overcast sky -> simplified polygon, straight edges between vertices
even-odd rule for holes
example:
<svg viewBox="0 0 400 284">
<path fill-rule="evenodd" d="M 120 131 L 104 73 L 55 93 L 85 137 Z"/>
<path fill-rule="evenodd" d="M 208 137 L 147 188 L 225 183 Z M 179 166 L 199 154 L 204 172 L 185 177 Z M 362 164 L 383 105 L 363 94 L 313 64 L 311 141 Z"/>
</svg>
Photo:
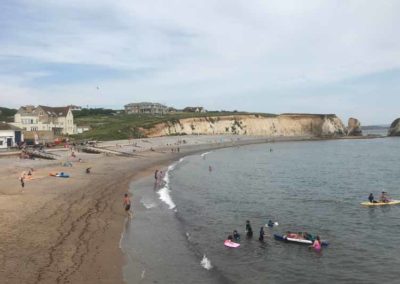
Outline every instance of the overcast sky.
<svg viewBox="0 0 400 284">
<path fill-rule="evenodd" d="M 107 0 L 67 0 L 63 1 L 45 0 L 1 0 L 0 5 L 0 106 L 17 107 L 26 104 L 41 104 L 55 106 L 70 104 L 93 107 L 122 108 L 124 104 L 141 101 L 160 102 L 177 108 L 198 105 L 210 110 L 235 110 L 276 113 L 291 112 L 324 113 L 336 113 L 345 121 L 351 116 L 359 118 L 362 124 L 390 123 L 400 115 L 400 1 L 315 1 L 285 1 L 255 0 L 251 1 L 213 0 L 190 1 L 158 0 L 127 1 Z"/>
</svg>

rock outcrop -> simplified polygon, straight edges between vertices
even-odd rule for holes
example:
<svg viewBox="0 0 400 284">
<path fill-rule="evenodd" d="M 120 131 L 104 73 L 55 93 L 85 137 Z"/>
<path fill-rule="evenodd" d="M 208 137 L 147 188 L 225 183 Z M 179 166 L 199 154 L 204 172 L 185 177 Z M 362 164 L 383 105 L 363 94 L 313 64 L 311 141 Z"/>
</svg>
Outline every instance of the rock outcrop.
<svg viewBox="0 0 400 284">
<path fill-rule="evenodd" d="M 396 118 L 398 119 L 394 120 L 390 126 L 389 130 L 388 131 L 388 136 L 400 136 L 400 118 Z"/>
<path fill-rule="evenodd" d="M 247 115 L 202 117 L 182 119 L 167 123 L 161 123 L 150 129 L 140 129 L 148 137 L 152 137 L 174 135 L 190 135 L 194 134 L 207 135 L 235 134 L 242 135 L 267 136 L 274 137 L 284 136 L 293 137 L 338 137 L 346 135 L 346 130 L 341 120 L 334 114 L 284 114 L 280 115 Z"/>
<path fill-rule="evenodd" d="M 362 136 L 362 132 L 361 125 L 358 119 L 354 118 L 349 118 L 348 122 L 347 133 L 348 136 Z"/>
</svg>

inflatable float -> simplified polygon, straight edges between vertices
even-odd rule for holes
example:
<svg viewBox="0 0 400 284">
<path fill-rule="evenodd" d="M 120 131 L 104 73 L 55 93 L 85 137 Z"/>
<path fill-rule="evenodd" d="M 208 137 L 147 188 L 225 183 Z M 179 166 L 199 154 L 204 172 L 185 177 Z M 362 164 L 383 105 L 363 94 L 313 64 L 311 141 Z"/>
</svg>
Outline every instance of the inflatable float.
<svg viewBox="0 0 400 284">
<path fill-rule="evenodd" d="M 368 201 L 360 203 L 362 204 L 360 205 L 367 206 L 379 206 L 392 205 L 396 205 L 400 204 L 400 200 L 391 200 L 388 202 L 373 202 L 373 203 Z"/>
<path fill-rule="evenodd" d="M 290 236 L 284 235 L 274 234 L 274 239 L 276 240 L 288 242 L 292 242 L 294 243 L 311 245 L 313 244 L 313 240 L 309 239 L 304 239 L 301 235 L 293 233 L 292 233 L 288 235 Z M 329 242 L 325 240 L 321 240 L 322 247 L 323 246 L 328 246 Z"/>
<path fill-rule="evenodd" d="M 238 243 L 236 243 L 228 239 L 224 241 L 224 245 L 231 248 L 237 248 L 241 245 Z"/>
</svg>

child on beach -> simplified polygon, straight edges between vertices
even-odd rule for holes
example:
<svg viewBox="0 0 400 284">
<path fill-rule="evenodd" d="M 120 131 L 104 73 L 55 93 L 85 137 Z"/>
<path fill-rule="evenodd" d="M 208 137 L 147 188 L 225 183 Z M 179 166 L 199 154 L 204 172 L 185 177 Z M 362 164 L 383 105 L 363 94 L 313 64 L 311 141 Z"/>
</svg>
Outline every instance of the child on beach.
<svg viewBox="0 0 400 284">
<path fill-rule="evenodd" d="M 123 205 L 125 209 L 125 211 L 130 218 L 132 218 L 132 214 L 130 210 L 131 205 L 131 201 L 127 193 L 125 193 L 124 196 Z"/>
</svg>

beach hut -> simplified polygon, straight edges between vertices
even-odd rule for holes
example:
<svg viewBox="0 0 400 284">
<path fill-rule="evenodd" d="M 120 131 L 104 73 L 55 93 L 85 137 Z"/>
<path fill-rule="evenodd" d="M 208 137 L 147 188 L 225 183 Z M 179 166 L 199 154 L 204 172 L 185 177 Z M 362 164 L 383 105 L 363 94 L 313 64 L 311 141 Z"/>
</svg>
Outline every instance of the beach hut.
<svg viewBox="0 0 400 284">
<path fill-rule="evenodd" d="M 23 142 L 23 136 L 21 130 L 21 129 L 6 123 L 0 122 L 0 149 L 6 149 L 8 148 L 17 146 L 19 143 Z"/>
</svg>

